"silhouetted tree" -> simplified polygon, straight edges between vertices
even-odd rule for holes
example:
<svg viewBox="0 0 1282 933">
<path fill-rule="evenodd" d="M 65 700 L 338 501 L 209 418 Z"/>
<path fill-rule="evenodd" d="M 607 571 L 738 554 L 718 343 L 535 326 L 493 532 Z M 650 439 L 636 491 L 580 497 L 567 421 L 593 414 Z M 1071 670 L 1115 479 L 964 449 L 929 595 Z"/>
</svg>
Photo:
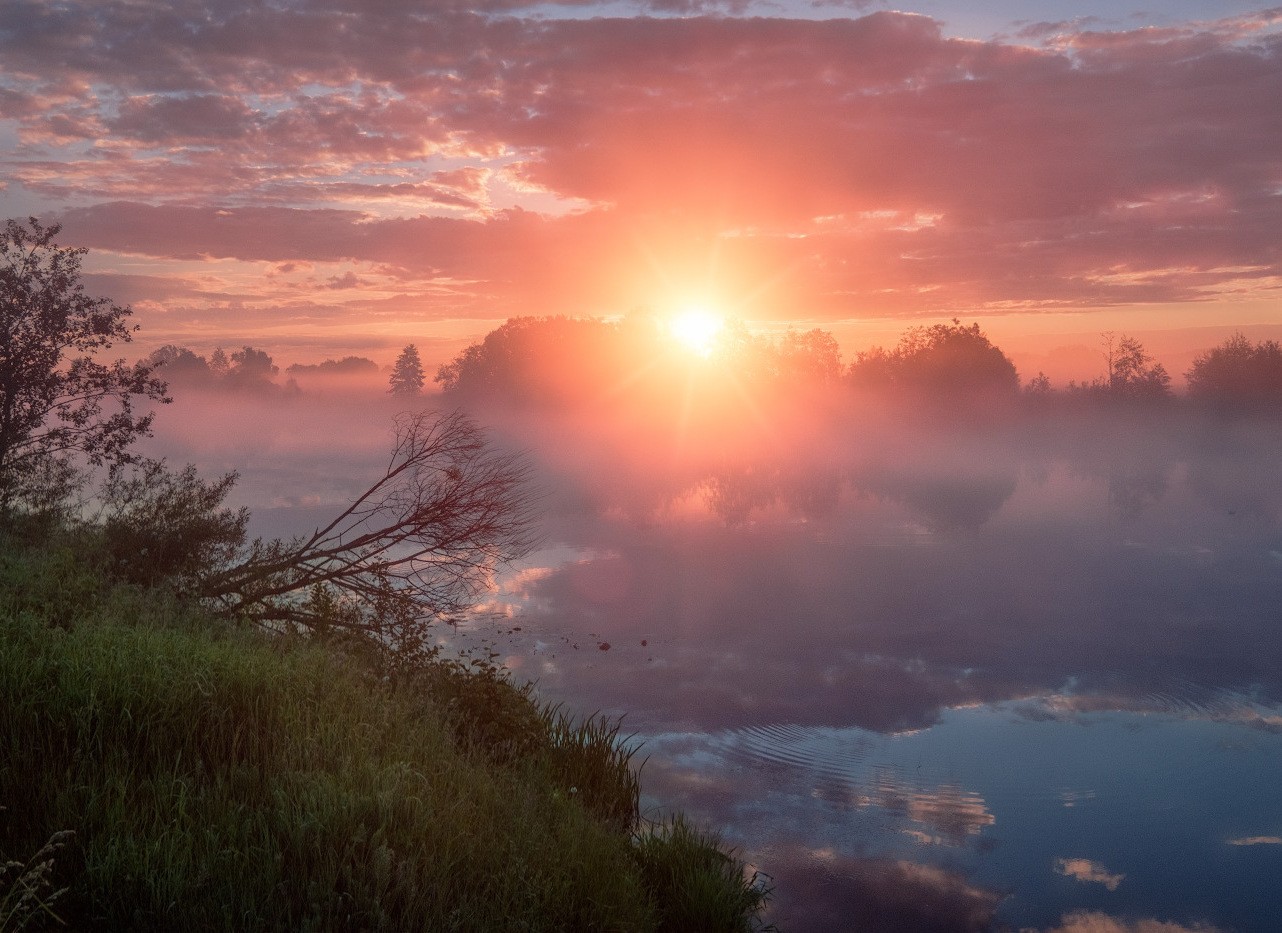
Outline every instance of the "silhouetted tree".
<svg viewBox="0 0 1282 933">
<path fill-rule="evenodd" d="M 1158 400 L 1171 397 L 1170 377 L 1163 365 L 1153 361 L 1137 338 L 1106 331 L 1102 336 L 1106 374 L 1087 383 L 1070 382 L 1067 388 L 1070 395 L 1109 399 Z"/>
<path fill-rule="evenodd" d="M 118 342 L 128 342 L 136 328 L 126 323 L 131 309 L 85 294 L 79 267 L 86 250 L 59 247 L 55 240 L 61 226 L 44 227 L 33 217 L 24 224 L 10 218 L 0 234 L 0 511 L 23 499 L 29 506 L 56 500 L 70 488 L 79 462 L 114 467 L 133 461 L 132 443 L 149 432 L 153 415 L 136 413 L 135 400 L 167 401 L 164 384 L 145 363 L 129 367 L 122 359 L 106 365 L 94 357 Z"/>
<path fill-rule="evenodd" d="M 1039 371 L 1036 376 L 1030 379 L 1023 389 L 1025 395 L 1035 398 L 1044 398 L 1050 395 L 1053 391 L 1050 380 L 1044 373 Z"/>
<path fill-rule="evenodd" d="M 847 372 L 847 382 L 857 388 L 878 390 L 891 388 L 896 384 L 898 373 L 898 359 L 883 347 L 875 346 L 863 351 L 857 351 L 855 360 L 850 366 Z"/>
<path fill-rule="evenodd" d="M 148 460 L 110 477 L 99 496 L 91 526 L 101 536 L 97 557 L 112 576 L 141 585 L 152 586 L 164 583 L 183 591 L 213 569 L 228 565 L 244 544 L 249 512 L 247 508 L 231 509 L 222 504 L 238 477 L 233 471 L 212 482 L 201 479 L 191 464 L 175 474 L 161 461 Z"/>
<path fill-rule="evenodd" d="M 806 384 L 817 386 L 832 385 L 840 379 L 842 373 L 841 356 L 838 343 L 831 333 L 817 328 L 802 333 L 789 328 L 777 341 L 770 344 L 769 352 L 772 359 L 773 375 L 791 385 Z"/>
<path fill-rule="evenodd" d="M 390 385 L 389 392 L 399 395 L 417 395 L 422 389 L 425 382 L 425 374 L 416 345 L 410 344 L 403 349 L 395 362 L 389 381 Z"/>
<path fill-rule="evenodd" d="M 978 323 L 964 325 L 954 318 L 951 323 L 909 328 L 893 351 L 876 348 L 858 354 L 848 373 L 848 380 L 856 387 L 907 391 L 927 396 L 950 397 L 981 395 L 1013 396 L 1020 389 L 1016 367 L 982 332 Z"/>
<path fill-rule="evenodd" d="M 339 360 L 328 359 L 316 364 L 292 364 L 286 368 L 286 372 L 295 375 L 309 374 L 331 376 L 346 376 L 367 375 L 377 373 L 378 367 L 374 361 L 367 358 L 355 356 L 346 356 Z"/>
<path fill-rule="evenodd" d="M 231 362 L 223 348 L 219 347 L 213 351 L 209 360 L 209 366 L 211 371 L 218 377 L 224 377 L 231 371 Z"/>
<path fill-rule="evenodd" d="M 1137 338 L 1125 335 L 1116 336 L 1110 332 L 1104 335 L 1107 370 L 1107 389 L 1112 395 L 1131 398 L 1150 399 L 1170 396 L 1170 377 L 1162 364 L 1154 362 Z"/>
<path fill-rule="evenodd" d="M 154 351 L 147 357 L 146 364 L 163 371 L 167 379 L 193 383 L 209 383 L 215 376 L 207 360 L 188 348 L 169 344 Z"/>
<path fill-rule="evenodd" d="M 1282 403 L 1282 348 L 1277 341 L 1269 340 L 1253 345 L 1242 333 L 1237 333 L 1218 346 L 1198 355 L 1186 375 L 1190 396 L 1197 399 L 1226 403 Z"/>
<path fill-rule="evenodd" d="M 617 382 L 630 366 L 623 362 L 629 356 L 627 348 L 622 346 L 616 324 L 598 319 L 555 316 L 512 318 L 438 369 L 435 379 L 445 394 L 469 400 L 492 398 L 510 402 L 568 404 L 597 397 L 603 388 Z"/>
<path fill-rule="evenodd" d="M 192 580 L 188 591 L 208 601 L 216 611 L 275 629 L 296 627 L 319 634 L 346 634 L 411 659 L 434 653 L 428 622 L 453 619 L 489 587 L 497 568 L 526 554 L 533 543 L 526 465 L 517 457 L 492 448 L 477 425 L 458 413 L 439 417 L 421 413 L 398 418 L 395 445 L 383 475 L 335 519 L 311 534 L 288 541 L 257 541 L 220 565 L 207 567 Z"/>
<path fill-rule="evenodd" d="M 791 406 L 812 405 L 841 376 L 840 350 L 832 335 L 820 329 L 776 335 L 752 334 L 741 320 L 725 320 L 706 352 L 695 353 L 675 335 L 670 322 L 640 310 L 617 320 L 560 316 L 512 318 L 439 368 L 435 378 L 445 396 L 470 406 L 493 404 L 550 410 L 605 413 L 640 430 L 679 430 L 697 434 L 741 421 L 748 410 L 757 418 L 779 416 Z"/>
<path fill-rule="evenodd" d="M 224 381 L 229 387 L 247 389 L 261 389 L 275 386 L 273 379 L 280 372 L 268 352 L 247 346 L 230 354 L 230 363 Z"/>
</svg>

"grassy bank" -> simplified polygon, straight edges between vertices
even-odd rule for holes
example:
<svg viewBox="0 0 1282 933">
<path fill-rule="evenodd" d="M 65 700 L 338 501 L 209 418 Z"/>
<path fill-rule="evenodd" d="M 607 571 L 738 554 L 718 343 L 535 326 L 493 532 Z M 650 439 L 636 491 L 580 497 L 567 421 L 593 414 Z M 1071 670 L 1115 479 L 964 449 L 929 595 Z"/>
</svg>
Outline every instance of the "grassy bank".
<svg viewBox="0 0 1282 933">
<path fill-rule="evenodd" d="M 440 665 L 390 681 L 366 664 L 314 643 L 275 638 L 214 624 L 160 592 L 115 585 L 86 568 L 72 550 L 0 545 L 0 813 L 0 857 L 21 862 L 63 831 L 49 857 L 0 876 L 0 929 L 56 927 L 55 914 L 75 929 L 192 930 L 749 930 L 762 894 L 744 882 L 741 866 L 680 822 L 655 830 L 638 824 L 636 773 L 609 723 L 577 721 L 540 707 L 498 673 Z"/>
</svg>

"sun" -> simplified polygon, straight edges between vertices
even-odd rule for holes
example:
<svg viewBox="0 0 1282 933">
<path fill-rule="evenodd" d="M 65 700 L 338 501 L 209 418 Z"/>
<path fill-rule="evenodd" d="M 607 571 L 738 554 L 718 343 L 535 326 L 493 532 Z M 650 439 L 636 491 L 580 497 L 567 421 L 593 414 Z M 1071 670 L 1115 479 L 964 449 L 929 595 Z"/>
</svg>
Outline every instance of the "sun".
<svg viewBox="0 0 1282 933">
<path fill-rule="evenodd" d="M 701 357 L 708 357 L 715 348 L 718 336 L 724 325 L 723 317 L 700 306 L 692 306 L 672 316 L 668 322 L 668 330 L 672 337 L 687 350 Z"/>
</svg>

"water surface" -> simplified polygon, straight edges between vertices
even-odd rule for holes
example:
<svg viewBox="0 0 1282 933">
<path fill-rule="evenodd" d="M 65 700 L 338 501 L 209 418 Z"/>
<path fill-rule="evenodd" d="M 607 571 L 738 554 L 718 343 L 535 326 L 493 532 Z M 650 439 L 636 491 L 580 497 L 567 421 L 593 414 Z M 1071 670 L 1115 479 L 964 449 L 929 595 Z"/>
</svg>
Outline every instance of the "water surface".
<svg viewBox="0 0 1282 933">
<path fill-rule="evenodd" d="M 1179 414 L 1054 412 L 980 421 L 858 419 L 845 412 L 789 433 L 779 427 L 741 444 L 672 431 L 643 435 L 593 424 L 495 417 L 496 437 L 529 453 L 539 475 L 544 546 L 504 576 L 465 637 L 492 645 L 547 698 L 619 716 L 642 744 L 644 804 L 653 818 L 679 808 L 722 834 L 776 889 L 770 918 L 786 930 L 1134 929 L 1146 917 L 1187 929 L 1274 931 L 1282 911 L 1282 805 L 1276 789 L 1282 745 L 1282 425 L 1266 420 Z M 314 417 L 328 428 L 312 436 L 305 411 L 255 415 L 261 431 L 232 453 L 171 440 L 170 454 L 239 466 L 259 531 L 295 531 L 314 523 L 379 467 L 387 445 L 364 406 L 336 407 Z"/>
</svg>

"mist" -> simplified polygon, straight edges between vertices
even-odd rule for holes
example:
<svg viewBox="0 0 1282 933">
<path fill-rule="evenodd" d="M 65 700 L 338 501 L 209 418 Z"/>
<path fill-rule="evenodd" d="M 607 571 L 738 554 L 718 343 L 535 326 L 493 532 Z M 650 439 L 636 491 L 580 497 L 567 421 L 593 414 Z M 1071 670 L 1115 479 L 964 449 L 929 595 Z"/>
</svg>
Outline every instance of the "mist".
<svg viewBox="0 0 1282 933">
<path fill-rule="evenodd" d="M 817 913 L 895 889 L 875 878 L 928 878 L 962 917 L 1003 918 L 994 890 L 956 873 L 939 875 L 902 841 L 923 838 L 912 849 L 963 851 L 989 865 L 992 822 L 957 823 L 958 812 L 991 813 L 993 802 L 961 805 L 976 792 L 944 774 L 936 784 L 876 775 L 834 751 L 849 743 L 937 742 L 982 715 L 1040 730 L 1120 715 L 1267 737 L 1266 761 L 1278 762 L 1282 726 L 1282 484 L 1282 421 L 1188 407 L 1012 406 L 924 410 L 854 398 L 799 408 L 758 398 L 736 420 L 692 403 L 680 414 L 629 421 L 592 406 L 561 410 L 472 406 L 497 447 L 522 452 L 534 470 L 543 544 L 519 566 L 508 569 L 470 620 L 441 637 L 454 650 L 495 649 L 518 679 L 535 681 L 541 697 L 625 717 L 648 743 L 647 794 L 731 827 L 730 837 L 795 882 L 776 899 L 776 916 L 822 929 Z M 211 473 L 238 470 L 237 502 L 253 509 L 252 534 L 282 537 L 312 530 L 367 486 L 388 457 L 393 418 L 406 401 L 368 390 L 274 395 L 188 392 L 162 411 L 150 452 Z M 814 871 L 832 881 L 832 864 L 798 859 L 797 821 L 814 822 L 806 849 L 829 837 L 834 859 L 857 859 L 829 906 L 802 905 Z M 893 826 L 894 845 L 851 844 L 849 814 L 875 812 Z M 786 820 L 744 817 L 750 800 L 794 800 L 798 792 L 811 801 Z M 1048 908 L 1017 914 L 1021 922 L 1052 925 Z M 445 411 L 452 400 L 428 394 L 416 406 Z M 1051 731 L 1048 747 L 1064 746 L 1063 732 Z M 1078 900 L 1049 898 L 1067 912 Z"/>
</svg>

